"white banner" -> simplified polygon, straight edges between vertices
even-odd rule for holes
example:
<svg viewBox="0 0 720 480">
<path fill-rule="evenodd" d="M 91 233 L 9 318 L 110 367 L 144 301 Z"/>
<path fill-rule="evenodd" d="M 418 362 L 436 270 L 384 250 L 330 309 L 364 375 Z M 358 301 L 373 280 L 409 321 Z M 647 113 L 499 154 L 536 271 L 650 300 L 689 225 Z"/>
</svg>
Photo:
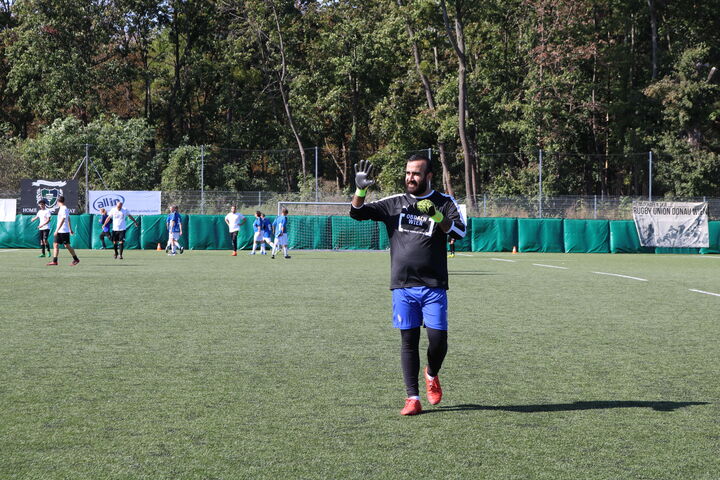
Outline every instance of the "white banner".
<svg viewBox="0 0 720 480">
<path fill-rule="evenodd" d="M 14 222 L 16 219 L 17 202 L 16 199 L 0 199 L 0 222 Z"/>
<path fill-rule="evenodd" d="M 633 203 L 633 217 L 641 245 L 651 247 L 684 248 L 709 248 L 708 211 L 708 204 L 704 202 L 695 203 L 679 202 L 656 202 L 642 201 Z"/>
<path fill-rule="evenodd" d="M 100 208 L 104 208 L 108 211 L 115 206 L 117 202 L 123 202 L 123 208 L 126 208 L 131 215 L 161 214 L 161 191 L 91 191 L 89 193 L 89 207 L 87 213 L 100 214 Z"/>
</svg>

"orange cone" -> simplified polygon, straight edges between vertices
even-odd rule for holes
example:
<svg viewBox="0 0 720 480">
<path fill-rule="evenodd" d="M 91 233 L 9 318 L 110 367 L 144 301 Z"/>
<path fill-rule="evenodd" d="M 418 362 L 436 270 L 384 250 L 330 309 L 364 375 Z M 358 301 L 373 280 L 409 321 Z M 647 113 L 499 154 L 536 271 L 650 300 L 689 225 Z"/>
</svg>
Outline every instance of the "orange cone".
<svg viewBox="0 0 720 480">
<path fill-rule="evenodd" d="M 161 244 L 162 243 L 158 242 L 156 250 L 158 251 L 162 251 L 163 250 L 161 246 Z"/>
<path fill-rule="evenodd" d="M 517 254 L 518 252 L 516 246 L 514 246 L 513 245 L 512 254 Z"/>
</svg>

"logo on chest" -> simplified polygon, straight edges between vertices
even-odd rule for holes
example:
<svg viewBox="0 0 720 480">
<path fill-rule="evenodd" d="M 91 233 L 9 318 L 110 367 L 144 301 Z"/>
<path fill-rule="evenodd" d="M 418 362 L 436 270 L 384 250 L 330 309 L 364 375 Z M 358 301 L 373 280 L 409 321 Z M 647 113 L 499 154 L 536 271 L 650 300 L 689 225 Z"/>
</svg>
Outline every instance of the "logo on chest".
<svg viewBox="0 0 720 480">
<path fill-rule="evenodd" d="M 429 237 L 432 236 L 434 230 L 435 222 L 429 219 L 427 215 L 412 213 L 406 208 L 403 209 L 398 218 L 399 218 L 398 231 L 424 235 Z"/>
</svg>

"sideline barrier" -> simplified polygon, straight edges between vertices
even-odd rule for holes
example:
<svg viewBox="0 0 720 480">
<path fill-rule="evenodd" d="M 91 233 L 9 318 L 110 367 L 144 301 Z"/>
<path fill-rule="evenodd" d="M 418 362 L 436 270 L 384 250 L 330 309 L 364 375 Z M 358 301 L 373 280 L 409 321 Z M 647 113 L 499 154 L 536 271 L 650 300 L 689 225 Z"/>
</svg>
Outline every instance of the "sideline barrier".
<svg viewBox="0 0 720 480">
<path fill-rule="evenodd" d="M 632 220 L 619 220 L 610 222 L 610 247 L 611 253 L 654 253 L 654 247 L 641 247 L 635 225 Z"/>
<path fill-rule="evenodd" d="M 720 221 L 710 221 L 709 224 L 709 248 L 700 248 L 700 253 L 705 254 L 720 254 Z"/>
<path fill-rule="evenodd" d="M 522 218 L 518 220 L 518 251 L 523 252 L 562 253 L 565 251 L 563 235 L 563 219 L 530 219 Z"/>
<path fill-rule="evenodd" d="M 484 218 L 469 218 L 466 237 L 456 242 L 456 251 L 497 252 L 511 252 L 514 245 L 522 252 L 599 253 L 720 254 L 720 221 L 709 221 L 710 247 L 699 249 L 641 247 L 633 220 L 603 220 Z M 341 245 L 348 250 L 384 250 L 390 247 L 385 224 L 373 222 L 358 222 L 346 216 L 290 216 L 288 218 L 289 245 L 290 249 L 334 249 Z M 183 215 L 183 234 L 179 243 L 188 250 L 231 249 L 229 232 L 223 215 Z M 163 248 L 167 242 L 166 215 L 146 215 L 137 218 L 140 228 L 128 223 L 125 248 L 154 250 L 159 242 Z M 0 248 L 39 248 L 38 222 L 30 222 L 32 215 L 17 215 L 15 222 L 0 222 Z M 76 235 L 71 236 L 71 245 L 77 249 L 101 248 L 99 215 L 82 214 L 71 216 Z M 248 215 L 238 235 L 238 249 L 243 250 L 253 248 L 253 215 Z M 55 231 L 56 219 L 54 215 L 50 221 L 51 235 Z M 272 222 L 276 216 L 267 216 Z"/>
<path fill-rule="evenodd" d="M 609 222 L 606 220 L 587 220 L 565 219 L 563 223 L 564 249 L 566 253 L 610 253 L 609 230 Z"/>
<path fill-rule="evenodd" d="M 220 249 L 231 250 L 231 243 L 227 226 L 224 220 L 224 215 L 191 215 L 188 221 L 188 239 L 190 250 L 213 250 Z"/>
<path fill-rule="evenodd" d="M 466 239 L 469 235 L 471 244 L 471 250 L 479 252 L 491 252 L 512 251 L 513 247 L 518 246 L 518 224 L 516 218 L 475 218 L 468 219 L 470 224 L 466 234 Z"/>
</svg>

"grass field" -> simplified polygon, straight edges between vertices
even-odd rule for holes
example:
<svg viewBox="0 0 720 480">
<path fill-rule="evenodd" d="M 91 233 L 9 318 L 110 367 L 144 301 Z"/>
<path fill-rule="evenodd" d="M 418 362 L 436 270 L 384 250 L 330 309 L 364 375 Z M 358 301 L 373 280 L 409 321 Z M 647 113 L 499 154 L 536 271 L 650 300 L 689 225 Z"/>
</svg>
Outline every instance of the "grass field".
<svg viewBox="0 0 720 480">
<path fill-rule="evenodd" d="M 47 267 L 34 250 L 0 251 L 0 479 L 276 479 L 280 478 L 493 479 L 720 479 L 720 297 L 689 290 L 720 293 L 720 258 L 710 256 L 539 254 L 465 254 L 450 260 L 450 349 L 441 375 L 445 396 L 441 404 L 416 417 L 400 417 L 404 391 L 399 365 L 399 335 L 390 327 L 389 255 L 381 252 L 294 252 L 290 260 L 214 251 L 190 251 L 172 258 L 155 251 L 127 251 L 124 262 L 103 251 L 79 251 L 81 264 L 70 268 L 67 252 L 61 252 L 60 267 Z"/>
</svg>

